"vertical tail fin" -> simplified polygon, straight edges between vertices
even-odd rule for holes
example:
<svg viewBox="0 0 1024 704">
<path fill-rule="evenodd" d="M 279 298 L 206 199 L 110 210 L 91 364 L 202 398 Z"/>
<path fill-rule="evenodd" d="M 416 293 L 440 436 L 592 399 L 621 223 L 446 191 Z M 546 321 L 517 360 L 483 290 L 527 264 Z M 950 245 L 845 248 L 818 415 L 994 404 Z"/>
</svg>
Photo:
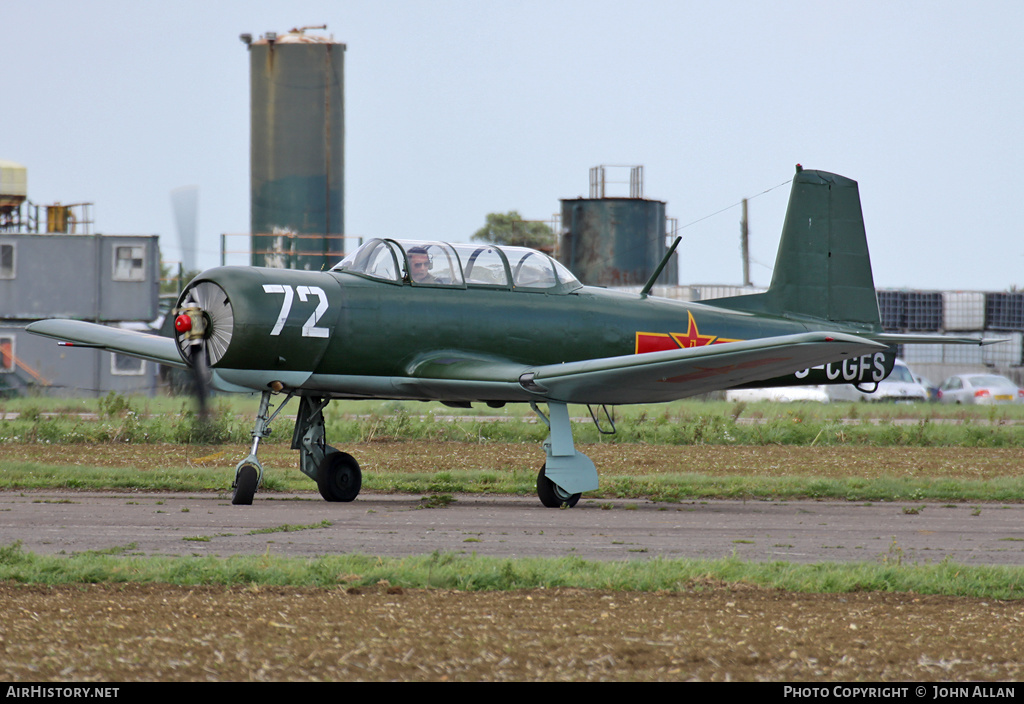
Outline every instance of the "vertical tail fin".
<svg viewBox="0 0 1024 704">
<path fill-rule="evenodd" d="M 880 330 L 880 321 L 866 238 L 857 182 L 839 175 L 821 171 L 805 171 L 798 168 L 793 184 L 770 289 L 762 294 L 707 301 L 704 303 L 734 309 L 755 311 L 788 317 L 813 318 L 849 324 L 861 329 Z"/>
</svg>

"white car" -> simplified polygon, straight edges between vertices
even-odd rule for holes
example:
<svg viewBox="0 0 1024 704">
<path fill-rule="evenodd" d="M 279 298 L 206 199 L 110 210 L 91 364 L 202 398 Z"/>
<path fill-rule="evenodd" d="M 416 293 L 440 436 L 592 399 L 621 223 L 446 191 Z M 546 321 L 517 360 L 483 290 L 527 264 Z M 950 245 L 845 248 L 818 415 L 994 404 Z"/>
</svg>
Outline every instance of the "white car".
<svg viewBox="0 0 1024 704">
<path fill-rule="evenodd" d="M 908 366 L 901 360 L 897 359 L 890 375 L 885 379 L 878 383 L 877 388 L 873 393 L 866 393 L 851 384 L 835 385 L 827 387 L 829 396 L 832 401 L 878 401 L 901 402 L 928 402 L 928 393 L 924 386 L 917 381 Z"/>
<path fill-rule="evenodd" d="M 1009 379 L 1000 375 L 980 373 L 978 374 L 961 374 L 952 376 L 946 379 L 939 388 L 940 399 L 943 403 L 958 404 L 991 404 L 1024 403 L 1024 391 Z"/>
<path fill-rule="evenodd" d="M 806 401 L 825 403 L 829 402 L 829 396 L 825 386 L 816 385 L 812 386 L 792 386 L 734 389 L 726 390 L 726 400 L 731 402 L 742 401 L 746 402 L 767 401 L 783 402 Z"/>
</svg>

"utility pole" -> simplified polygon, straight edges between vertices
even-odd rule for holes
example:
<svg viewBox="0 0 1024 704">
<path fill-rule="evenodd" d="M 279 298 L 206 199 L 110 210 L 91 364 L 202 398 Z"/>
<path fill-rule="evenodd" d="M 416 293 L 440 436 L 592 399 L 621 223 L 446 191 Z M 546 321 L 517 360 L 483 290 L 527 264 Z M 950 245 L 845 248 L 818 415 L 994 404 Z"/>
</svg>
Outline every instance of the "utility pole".
<svg viewBox="0 0 1024 704">
<path fill-rule="evenodd" d="M 741 234 L 741 253 L 743 268 L 743 286 L 751 286 L 750 273 L 749 248 L 748 209 L 748 203 L 746 198 L 742 199 Z"/>
</svg>

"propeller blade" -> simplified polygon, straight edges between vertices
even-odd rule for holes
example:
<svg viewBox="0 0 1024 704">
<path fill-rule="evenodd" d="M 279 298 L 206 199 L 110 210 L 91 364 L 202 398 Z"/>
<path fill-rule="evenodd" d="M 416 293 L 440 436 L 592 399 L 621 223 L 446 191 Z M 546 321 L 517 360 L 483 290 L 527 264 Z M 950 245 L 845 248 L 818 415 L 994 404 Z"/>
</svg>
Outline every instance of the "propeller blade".
<svg viewBox="0 0 1024 704">
<path fill-rule="evenodd" d="M 198 186 L 184 186 L 171 191 L 172 208 L 182 254 L 182 264 L 185 271 L 194 271 L 197 267 L 198 202 Z"/>
<path fill-rule="evenodd" d="M 204 424 L 208 419 L 209 380 L 210 372 L 206 347 L 205 343 L 200 343 L 194 351 L 192 362 L 194 396 L 197 404 L 197 415 Z"/>
</svg>

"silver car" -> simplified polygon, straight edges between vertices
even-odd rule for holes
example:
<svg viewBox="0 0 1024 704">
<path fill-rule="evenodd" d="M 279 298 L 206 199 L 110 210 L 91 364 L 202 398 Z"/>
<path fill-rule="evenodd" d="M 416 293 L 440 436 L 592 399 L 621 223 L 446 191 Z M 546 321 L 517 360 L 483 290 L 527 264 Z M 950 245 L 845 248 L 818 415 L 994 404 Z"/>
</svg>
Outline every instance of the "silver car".
<svg viewBox="0 0 1024 704">
<path fill-rule="evenodd" d="M 1024 403 L 1024 391 L 1010 380 L 1000 375 L 979 373 L 980 374 L 960 374 L 949 377 L 939 387 L 940 400 L 944 403 L 957 404 L 991 404 Z"/>
</svg>

